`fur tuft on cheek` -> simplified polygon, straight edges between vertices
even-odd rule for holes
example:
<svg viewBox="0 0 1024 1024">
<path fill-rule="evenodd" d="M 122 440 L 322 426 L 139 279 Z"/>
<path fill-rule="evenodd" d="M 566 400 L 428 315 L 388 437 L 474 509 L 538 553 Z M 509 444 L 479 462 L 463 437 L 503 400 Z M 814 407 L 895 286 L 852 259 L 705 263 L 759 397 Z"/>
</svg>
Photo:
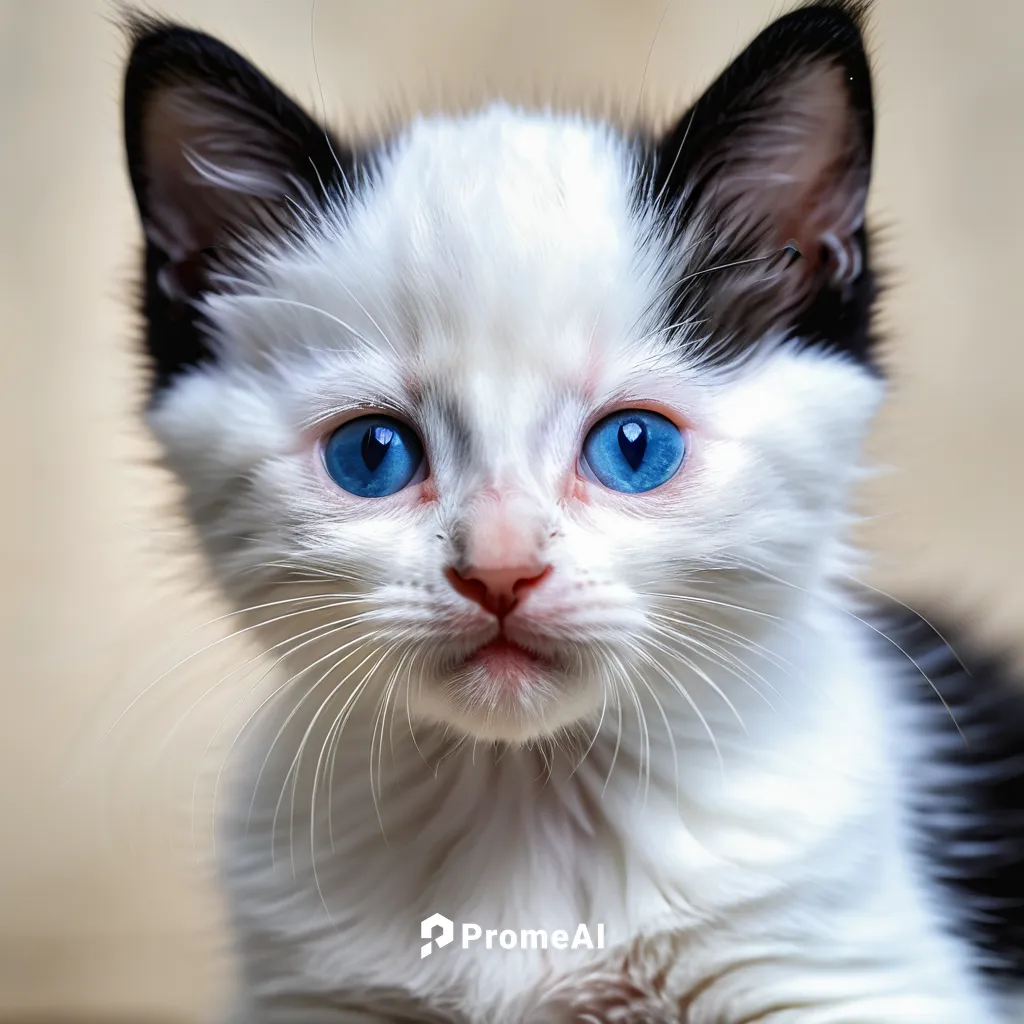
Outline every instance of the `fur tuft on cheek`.
<svg viewBox="0 0 1024 1024">
<path fill-rule="evenodd" d="M 195 370 L 180 377 L 148 414 L 150 427 L 164 447 L 167 462 L 186 482 L 200 500 L 216 501 L 219 495 L 231 482 L 252 472 L 266 458 L 294 452 L 298 437 L 282 417 L 280 403 L 269 388 L 254 375 L 235 375 L 210 367 Z"/>
</svg>

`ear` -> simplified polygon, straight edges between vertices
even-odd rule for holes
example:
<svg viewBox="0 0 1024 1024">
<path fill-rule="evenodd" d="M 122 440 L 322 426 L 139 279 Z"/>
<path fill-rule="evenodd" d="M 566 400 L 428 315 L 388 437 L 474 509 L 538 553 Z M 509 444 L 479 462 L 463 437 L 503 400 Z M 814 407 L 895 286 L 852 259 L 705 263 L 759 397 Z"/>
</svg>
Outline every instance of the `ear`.
<svg viewBox="0 0 1024 1024">
<path fill-rule="evenodd" d="M 213 268 L 232 268 L 262 234 L 278 236 L 314 218 L 331 201 L 337 201 L 346 189 L 350 156 L 327 132 L 238 53 L 206 34 L 133 15 L 127 27 L 132 45 L 125 78 L 123 104 L 127 163 L 147 244 L 144 308 L 149 348 L 155 362 L 158 388 L 183 368 L 211 357 L 194 300 L 217 286 Z"/>
<path fill-rule="evenodd" d="M 129 27 L 133 43 L 124 85 L 124 129 L 129 171 L 147 241 L 166 257 L 159 284 L 171 295 L 182 297 L 201 289 L 203 255 L 262 229 L 285 229 L 297 215 L 313 213 L 332 190 L 336 193 L 344 186 L 344 167 L 348 157 L 327 132 L 238 53 L 207 35 L 177 26 L 136 18 Z"/>
<path fill-rule="evenodd" d="M 649 184 L 660 210 L 693 248 L 688 273 L 713 328 L 748 342 L 773 329 L 832 344 L 866 360 L 869 316 L 874 287 L 867 261 L 867 240 L 864 225 L 873 140 L 873 112 L 869 69 L 860 31 L 864 4 L 833 1 L 798 8 L 763 31 L 660 142 Z"/>
</svg>

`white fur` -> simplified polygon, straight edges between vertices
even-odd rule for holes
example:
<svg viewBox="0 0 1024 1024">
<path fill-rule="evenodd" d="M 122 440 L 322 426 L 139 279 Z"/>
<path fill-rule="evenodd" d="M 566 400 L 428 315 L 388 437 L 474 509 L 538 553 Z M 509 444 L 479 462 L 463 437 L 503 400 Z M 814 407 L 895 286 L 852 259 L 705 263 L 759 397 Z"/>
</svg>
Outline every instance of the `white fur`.
<svg viewBox="0 0 1024 1024">
<path fill-rule="evenodd" d="M 419 120 L 383 159 L 375 184 L 301 244 L 266 254 L 260 280 L 209 301 L 219 360 L 180 379 L 163 395 L 151 421 L 188 488 L 191 510 L 218 577 L 243 606 L 320 594 L 337 606 L 316 613 L 300 601 L 248 613 L 269 645 L 290 642 L 292 685 L 268 704 L 242 761 L 224 862 L 244 978 L 238 1022 L 269 1024 L 433 1019 L 470 1022 L 679 1021 L 695 1024 L 994 1024 L 1000 1019 L 975 979 L 966 951 L 944 932 L 937 901 L 910 862 L 901 805 L 901 736 L 890 734 L 891 668 L 872 652 L 836 585 L 847 564 L 842 541 L 861 440 L 881 395 L 878 380 L 843 358 L 766 339 L 761 356 L 725 372 L 706 368 L 687 329 L 661 334 L 666 267 L 682 255 L 629 205 L 634 155 L 612 133 L 584 123 L 496 108 L 470 118 Z M 552 580 L 530 597 L 549 643 L 575 644 L 582 664 L 522 698 L 453 696 L 432 648 L 443 641 L 468 648 L 486 626 L 443 578 L 455 530 L 489 487 L 511 495 L 546 534 Z M 318 460 L 317 439 L 346 411 L 390 409 L 413 420 L 425 440 L 437 501 L 355 499 L 330 484 Z M 640 402 L 669 410 L 690 428 L 689 458 L 676 480 L 650 495 L 619 496 L 585 483 L 583 498 L 566 492 L 586 429 L 606 409 Z M 576 954 L 444 949 L 421 961 L 419 921 L 433 912 L 498 928 L 573 928 L 576 922 L 605 923 L 610 949 Z M 442 404 L 417 404 L 423 391 L 459 402 L 473 449 L 460 457 Z M 330 727 L 346 706 L 350 714 L 330 759 Z M 359 613 L 325 637 L 305 630 Z M 289 774 L 303 741 L 293 812 Z M 286 584 L 292 567 L 321 582 Z M 690 625 L 657 616 L 692 615 Z"/>
</svg>

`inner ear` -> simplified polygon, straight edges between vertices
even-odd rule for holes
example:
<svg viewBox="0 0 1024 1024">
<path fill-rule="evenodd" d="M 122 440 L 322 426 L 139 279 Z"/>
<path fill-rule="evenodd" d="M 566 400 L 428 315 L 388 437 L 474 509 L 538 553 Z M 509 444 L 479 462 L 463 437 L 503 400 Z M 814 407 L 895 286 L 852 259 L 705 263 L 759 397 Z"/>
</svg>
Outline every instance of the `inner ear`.
<svg viewBox="0 0 1024 1024">
<path fill-rule="evenodd" d="M 142 158 L 146 173 L 147 236 L 174 261 L 183 260 L 224 240 L 228 229 L 243 227 L 257 219 L 260 209 L 276 208 L 293 193 L 295 205 L 310 198 L 300 179 L 289 173 L 289 154 L 278 152 L 279 141 L 254 112 L 239 110 L 237 98 L 188 85 L 163 89 L 154 96 L 142 128 Z"/>
<path fill-rule="evenodd" d="M 345 154 L 324 129 L 240 55 L 211 37 L 176 26 L 142 22 L 133 26 L 133 48 L 126 75 L 124 105 L 126 146 L 131 177 L 147 241 L 162 257 L 158 275 L 159 287 L 171 298 L 189 297 L 209 285 L 207 270 L 217 259 L 260 232 L 281 232 L 298 217 L 311 216 L 343 188 Z"/>
<path fill-rule="evenodd" d="M 763 240 L 765 251 L 792 245 L 800 255 L 794 271 L 805 282 L 826 269 L 830 283 L 840 284 L 857 278 L 863 262 L 857 235 L 862 227 L 869 180 L 869 163 L 862 129 L 846 88 L 843 68 L 825 64 L 792 72 L 774 97 L 770 88 L 762 98 L 756 116 L 740 121 L 733 133 L 722 141 L 720 152 L 709 154 L 706 166 L 697 170 L 709 175 L 703 199 L 712 217 L 723 220 L 726 233 Z"/>
</svg>

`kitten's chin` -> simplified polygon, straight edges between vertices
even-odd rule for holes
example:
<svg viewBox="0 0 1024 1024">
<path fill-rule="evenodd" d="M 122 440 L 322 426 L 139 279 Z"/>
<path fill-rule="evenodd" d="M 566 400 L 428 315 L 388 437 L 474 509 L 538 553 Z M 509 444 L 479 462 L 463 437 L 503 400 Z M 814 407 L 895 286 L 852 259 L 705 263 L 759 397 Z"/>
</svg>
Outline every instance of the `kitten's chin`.
<svg viewBox="0 0 1024 1024">
<path fill-rule="evenodd" d="M 556 734 L 590 716 L 601 707 L 601 687 L 558 660 L 540 655 L 503 638 L 489 643 L 443 673 L 421 691 L 417 710 L 423 718 L 452 727 L 472 739 L 485 742 L 525 743 Z"/>
</svg>

